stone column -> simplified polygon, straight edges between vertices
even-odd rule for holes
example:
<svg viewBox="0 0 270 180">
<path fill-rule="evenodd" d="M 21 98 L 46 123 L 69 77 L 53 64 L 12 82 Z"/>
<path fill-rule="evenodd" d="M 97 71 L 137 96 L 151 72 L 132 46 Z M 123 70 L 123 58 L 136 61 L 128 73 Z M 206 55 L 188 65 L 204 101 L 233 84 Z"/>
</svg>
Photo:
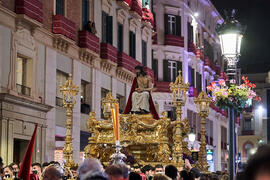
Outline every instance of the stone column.
<svg viewBox="0 0 270 180">
<path fill-rule="evenodd" d="M 46 50 L 46 64 L 45 85 L 45 104 L 55 107 L 56 95 L 56 66 L 57 68 L 56 62 L 57 52 L 47 47 Z M 46 120 L 47 125 L 46 134 L 45 157 L 45 161 L 49 162 L 54 160 L 55 142 L 55 128 L 56 124 L 55 119 L 55 108 L 53 108 L 48 112 L 47 112 L 46 116 L 47 122 Z"/>
<path fill-rule="evenodd" d="M 96 69 L 93 68 L 92 71 L 92 83 L 93 87 L 92 94 L 92 104 L 93 108 L 92 111 L 96 112 L 96 115 L 97 119 L 100 119 L 100 115 L 101 111 L 100 112 L 101 104 L 101 72 Z"/>
<path fill-rule="evenodd" d="M 111 83 L 112 83 L 111 89 L 113 97 L 116 98 L 117 90 L 117 79 L 116 79 L 112 77 L 111 79 L 112 79 Z"/>
<path fill-rule="evenodd" d="M 80 157 L 80 124 L 81 120 L 80 105 L 81 105 L 80 100 L 81 79 L 81 64 L 79 61 L 75 60 L 73 60 L 73 83 L 77 86 L 79 86 L 79 91 L 76 97 L 76 103 L 74 106 L 73 110 L 72 127 L 72 134 L 73 142 L 72 140 L 73 146 L 73 159 L 75 163 L 79 163 Z"/>
<path fill-rule="evenodd" d="M 164 81 L 163 72 L 163 60 L 159 55 L 157 61 L 158 59 L 158 80 L 160 81 Z"/>
<path fill-rule="evenodd" d="M 156 7 L 154 11 L 155 11 L 156 16 L 156 20 L 157 34 L 157 38 L 158 44 L 162 44 L 163 46 L 164 42 L 164 33 L 162 32 L 165 32 L 164 17 L 165 12 L 164 9 L 164 5 L 160 3 L 155 3 L 155 7 Z"/>
<path fill-rule="evenodd" d="M 213 146 L 215 147 L 214 150 L 214 170 L 216 171 L 220 171 L 221 169 L 221 142 L 220 144 L 221 140 L 221 125 L 220 123 L 221 119 L 219 118 L 215 118 L 217 119 L 213 121 Z"/>
<path fill-rule="evenodd" d="M 3 159 L 3 163 L 6 164 L 8 163 L 7 156 L 8 153 L 7 148 L 8 143 L 7 141 L 8 137 L 7 139 L 8 133 L 8 123 L 7 119 L 6 119 L 2 117 L 2 118 L 0 122 L 0 155 Z"/>
</svg>

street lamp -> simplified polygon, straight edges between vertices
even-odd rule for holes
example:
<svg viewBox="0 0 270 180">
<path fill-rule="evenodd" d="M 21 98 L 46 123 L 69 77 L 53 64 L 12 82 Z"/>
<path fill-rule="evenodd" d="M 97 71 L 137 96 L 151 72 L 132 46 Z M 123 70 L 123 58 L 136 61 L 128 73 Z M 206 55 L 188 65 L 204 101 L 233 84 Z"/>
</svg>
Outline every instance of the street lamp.
<svg viewBox="0 0 270 180">
<path fill-rule="evenodd" d="M 231 16 L 226 19 L 223 24 L 218 27 L 217 31 L 219 35 L 222 53 L 222 54 L 224 58 L 227 62 L 227 73 L 229 80 L 230 83 L 235 83 L 236 75 L 236 70 L 237 66 L 238 58 L 240 55 L 241 42 L 245 28 L 235 19 L 235 10 L 233 10 Z M 230 144 L 229 149 L 229 164 L 230 180 L 233 180 L 234 177 L 236 172 L 235 165 L 235 120 L 234 109 L 230 107 L 229 112 L 229 134 L 230 138 L 229 140 Z"/>
<path fill-rule="evenodd" d="M 233 10 L 231 16 L 226 19 L 223 24 L 218 27 L 217 30 L 219 36 L 222 54 L 227 62 L 227 75 L 229 76 L 230 80 L 234 80 L 235 82 L 236 69 L 238 58 L 240 55 L 240 51 L 242 39 L 244 31 L 245 28 L 235 19 L 235 10 Z"/>
<path fill-rule="evenodd" d="M 177 167 L 181 167 L 184 165 L 183 156 L 182 145 L 183 147 L 182 140 L 183 140 L 181 127 L 182 127 L 181 117 L 182 113 L 182 106 L 184 106 L 186 102 L 187 96 L 188 95 L 186 95 L 189 88 L 189 83 L 185 83 L 184 80 L 181 75 L 181 71 L 179 71 L 179 75 L 177 76 L 175 82 L 173 83 L 172 81 L 170 84 L 170 89 L 172 92 L 173 103 L 176 108 L 176 112 L 177 116 L 174 128 L 174 134 L 173 141 L 174 139 L 173 154 L 173 160 Z"/>
<path fill-rule="evenodd" d="M 73 154 L 72 135 L 72 114 L 73 108 L 76 103 L 76 95 L 78 94 L 79 88 L 78 86 L 74 85 L 72 80 L 72 76 L 70 73 L 68 79 L 65 83 L 64 85 L 60 86 L 60 92 L 62 93 L 63 97 L 63 104 L 66 109 L 66 114 L 67 118 L 66 123 L 66 135 L 64 149 L 63 148 L 64 156 L 65 160 L 66 160 L 65 164 L 65 168 L 69 169 L 75 165 L 73 161 Z"/>
<path fill-rule="evenodd" d="M 206 122 L 205 121 L 206 117 L 208 117 L 209 111 L 209 106 L 211 102 L 211 98 L 209 98 L 207 94 L 203 91 L 199 94 L 198 98 L 194 98 L 194 102 L 198 105 L 199 114 L 201 118 L 201 142 L 200 146 L 199 153 L 198 161 L 196 165 L 203 173 L 209 173 L 208 169 L 209 167 L 206 157 L 206 141 L 205 132 L 206 134 L 205 126 Z"/>
</svg>

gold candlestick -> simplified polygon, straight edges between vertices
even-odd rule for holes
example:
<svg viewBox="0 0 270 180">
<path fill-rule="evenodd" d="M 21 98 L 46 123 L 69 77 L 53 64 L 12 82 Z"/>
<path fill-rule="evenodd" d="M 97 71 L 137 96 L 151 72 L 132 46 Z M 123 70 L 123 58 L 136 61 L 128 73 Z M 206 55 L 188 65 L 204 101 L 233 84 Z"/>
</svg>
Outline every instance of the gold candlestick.
<svg viewBox="0 0 270 180">
<path fill-rule="evenodd" d="M 199 170 L 204 173 L 209 173 L 208 169 L 209 167 L 206 157 L 206 146 L 205 127 L 205 120 L 209 113 L 209 106 L 211 102 L 211 98 L 209 98 L 205 92 L 201 92 L 198 97 L 199 98 L 195 98 L 194 101 L 197 105 L 198 103 L 199 114 L 201 118 L 201 141 L 199 153 L 198 161 L 196 165 Z"/>
<path fill-rule="evenodd" d="M 174 162 L 177 167 L 183 167 L 184 163 L 183 158 L 183 147 L 182 140 L 183 142 L 182 131 L 181 129 L 183 124 L 181 120 L 182 110 L 182 106 L 184 106 L 186 102 L 186 94 L 189 88 L 189 83 L 185 83 L 184 80 L 181 75 L 181 71 L 179 71 L 179 74 L 176 79 L 174 83 L 170 83 L 170 90 L 172 91 L 173 97 L 173 103 L 175 107 L 176 105 L 176 110 L 177 116 L 176 123 L 174 127 L 174 131 L 173 138 L 174 142 L 172 155 L 173 159 L 173 164 Z"/>
<path fill-rule="evenodd" d="M 73 108 L 76 103 L 76 98 L 75 98 L 78 92 L 79 87 L 74 85 L 72 80 L 72 76 L 70 73 L 68 79 L 64 85 L 60 86 L 60 92 L 62 93 L 63 97 L 63 104 L 66 109 L 66 114 L 67 118 L 66 125 L 66 135 L 64 149 L 63 148 L 65 163 L 65 168 L 69 169 L 75 165 L 73 159 L 72 155 L 73 156 L 72 137 L 72 116 Z"/>
</svg>

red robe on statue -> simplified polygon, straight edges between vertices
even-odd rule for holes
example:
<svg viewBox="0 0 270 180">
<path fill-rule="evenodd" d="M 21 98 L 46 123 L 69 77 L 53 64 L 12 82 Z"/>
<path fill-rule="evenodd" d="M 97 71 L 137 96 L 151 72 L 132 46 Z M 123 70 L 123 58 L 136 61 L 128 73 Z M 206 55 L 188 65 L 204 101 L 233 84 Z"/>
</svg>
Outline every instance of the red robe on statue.
<svg viewBox="0 0 270 180">
<path fill-rule="evenodd" d="M 125 109 L 124 114 L 129 114 L 131 112 L 132 106 L 132 95 L 135 90 L 137 86 L 137 78 L 135 77 L 133 81 L 130 93 L 127 104 Z M 159 115 L 158 114 L 156 111 L 152 98 L 150 91 L 149 93 L 149 103 L 150 111 L 153 116 L 153 118 L 157 120 L 159 119 Z"/>
</svg>

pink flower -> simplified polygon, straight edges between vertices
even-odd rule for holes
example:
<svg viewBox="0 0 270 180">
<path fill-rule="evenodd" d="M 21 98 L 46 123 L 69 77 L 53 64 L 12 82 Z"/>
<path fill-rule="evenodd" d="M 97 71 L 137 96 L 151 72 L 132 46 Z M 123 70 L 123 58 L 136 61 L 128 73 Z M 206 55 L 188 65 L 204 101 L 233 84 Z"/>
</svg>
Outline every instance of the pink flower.
<svg viewBox="0 0 270 180">
<path fill-rule="evenodd" d="M 223 86 L 225 86 L 225 82 L 222 78 L 221 81 L 220 79 L 218 83 Z"/>
<path fill-rule="evenodd" d="M 212 81 L 214 82 L 211 82 L 212 87 L 216 87 L 216 82 Z"/>
</svg>

